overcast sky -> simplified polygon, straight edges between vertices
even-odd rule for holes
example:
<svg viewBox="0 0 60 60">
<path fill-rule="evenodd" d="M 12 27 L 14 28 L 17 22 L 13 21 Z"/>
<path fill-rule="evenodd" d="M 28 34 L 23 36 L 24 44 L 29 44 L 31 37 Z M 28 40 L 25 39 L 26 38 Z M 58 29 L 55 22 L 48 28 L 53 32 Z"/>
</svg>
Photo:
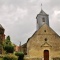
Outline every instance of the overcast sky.
<svg viewBox="0 0 60 60">
<path fill-rule="evenodd" d="M 59 36 L 60 34 L 60 0 L 0 0 L 0 23 L 5 29 L 5 34 L 6 36 L 10 35 L 11 39 L 11 41 L 17 45 L 19 45 L 20 40 L 23 45 L 26 41 L 27 41 L 30 36 L 32 36 L 32 35 L 36 30 L 36 17 L 39 12 L 40 12 L 41 8 L 41 2 L 43 6 L 42 7 L 43 10 L 48 14 L 49 14 L 50 27 L 56 32 L 57 32 Z"/>
</svg>

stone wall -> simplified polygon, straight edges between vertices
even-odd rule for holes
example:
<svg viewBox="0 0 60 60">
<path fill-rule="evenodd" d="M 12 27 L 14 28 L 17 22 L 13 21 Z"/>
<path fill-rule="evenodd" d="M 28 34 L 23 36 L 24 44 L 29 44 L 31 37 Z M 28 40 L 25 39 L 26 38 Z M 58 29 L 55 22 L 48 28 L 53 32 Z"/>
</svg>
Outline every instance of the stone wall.
<svg viewBox="0 0 60 60">
<path fill-rule="evenodd" d="M 34 33 L 32 37 L 31 37 L 27 43 L 27 54 L 31 56 L 31 57 L 34 56 L 38 58 L 44 58 L 44 50 L 48 50 L 49 52 L 49 58 L 56 57 L 60 57 L 60 37 L 49 27 L 45 24 L 38 30 L 38 31 Z M 46 30 L 46 31 L 45 32 L 45 30 Z"/>
<path fill-rule="evenodd" d="M 42 58 L 30 57 L 31 56 L 26 56 L 25 55 L 24 60 L 42 60 Z"/>
</svg>

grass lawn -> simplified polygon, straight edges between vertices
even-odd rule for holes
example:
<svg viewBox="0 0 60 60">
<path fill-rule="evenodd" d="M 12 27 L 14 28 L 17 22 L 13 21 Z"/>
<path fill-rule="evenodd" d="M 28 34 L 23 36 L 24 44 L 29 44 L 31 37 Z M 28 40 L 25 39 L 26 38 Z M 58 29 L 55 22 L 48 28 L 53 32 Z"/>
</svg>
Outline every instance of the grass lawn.
<svg viewBox="0 0 60 60">
<path fill-rule="evenodd" d="M 3 60 L 3 58 L 0 58 L 0 60 Z"/>
</svg>

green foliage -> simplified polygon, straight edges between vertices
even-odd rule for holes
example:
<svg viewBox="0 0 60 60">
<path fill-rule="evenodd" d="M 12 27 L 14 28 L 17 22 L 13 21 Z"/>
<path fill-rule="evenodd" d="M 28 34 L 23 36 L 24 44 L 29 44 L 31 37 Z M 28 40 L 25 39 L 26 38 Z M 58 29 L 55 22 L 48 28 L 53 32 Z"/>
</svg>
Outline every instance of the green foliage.
<svg viewBox="0 0 60 60">
<path fill-rule="evenodd" d="M 7 45 L 10 44 L 11 44 L 10 37 L 11 36 L 7 36 L 7 37 L 5 41 Z"/>
<path fill-rule="evenodd" d="M 24 53 L 22 52 L 16 52 L 15 55 L 20 57 L 17 59 L 19 60 L 23 60 L 24 58 Z"/>
<path fill-rule="evenodd" d="M 7 54 L 8 53 L 13 53 L 14 51 L 14 46 L 10 40 L 10 36 L 7 36 L 6 41 L 5 39 L 4 46 L 3 47 Z"/>
<path fill-rule="evenodd" d="M 3 58 L 0 58 L 0 60 L 3 60 Z"/>
<path fill-rule="evenodd" d="M 2 59 L 7 60 L 12 60 L 8 57 L 5 57 Z"/>
<path fill-rule="evenodd" d="M 24 53 L 22 52 L 16 52 L 15 55 L 18 56 L 24 56 Z"/>
<path fill-rule="evenodd" d="M 4 47 L 4 50 L 8 53 L 13 53 L 14 51 L 14 46 L 8 46 L 8 45 Z"/>
<path fill-rule="evenodd" d="M 11 41 L 10 40 L 10 36 L 7 36 L 6 40 L 5 38 L 4 46 L 8 45 L 12 45 Z"/>
<path fill-rule="evenodd" d="M 6 36 L 8 37 L 5 39 L 10 40 L 10 36 Z"/>
<path fill-rule="evenodd" d="M 5 55 L 3 59 L 4 60 L 18 60 L 18 57 L 14 55 L 10 54 L 9 55 Z"/>
</svg>

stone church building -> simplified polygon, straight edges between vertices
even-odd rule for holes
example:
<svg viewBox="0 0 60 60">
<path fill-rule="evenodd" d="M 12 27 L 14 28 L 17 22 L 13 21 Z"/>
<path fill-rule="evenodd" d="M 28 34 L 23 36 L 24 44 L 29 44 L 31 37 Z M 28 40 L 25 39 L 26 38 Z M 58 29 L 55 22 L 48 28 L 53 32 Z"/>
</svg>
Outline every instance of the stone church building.
<svg viewBox="0 0 60 60">
<path fill-rule="evenodd" d="M 49 25 L 49 15 L 47 14 L 41 9 L 40 13 L 38 14 L 36 18 L 37 20 L 37 31 L 27 40 L 26 44 L 25 44 L 21 47 L 23 47 L 23 52 L 27 54 L 25 58 L 25 59 L 34 60 L 60 60 L 60 37 Z"/>
</svg>

